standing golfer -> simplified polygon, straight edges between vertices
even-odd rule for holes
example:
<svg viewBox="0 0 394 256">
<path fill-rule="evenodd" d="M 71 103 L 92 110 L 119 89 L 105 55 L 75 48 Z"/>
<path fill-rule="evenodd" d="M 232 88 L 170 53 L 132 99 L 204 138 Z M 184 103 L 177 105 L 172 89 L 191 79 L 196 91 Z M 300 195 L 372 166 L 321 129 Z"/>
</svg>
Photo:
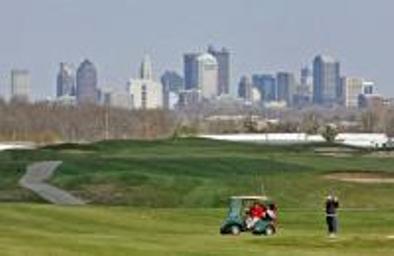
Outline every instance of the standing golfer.
<svg viewBox="0 0 394 256">
<path fill-rule="evenodd" d="M 328 230 L 329 236 L 331 237 L 335 237 L 338 230 L 337 210 L 339 206 L 338 198 L 330 194 L 327 198 L 326 201 L 326 219 Z"/>
</svg>

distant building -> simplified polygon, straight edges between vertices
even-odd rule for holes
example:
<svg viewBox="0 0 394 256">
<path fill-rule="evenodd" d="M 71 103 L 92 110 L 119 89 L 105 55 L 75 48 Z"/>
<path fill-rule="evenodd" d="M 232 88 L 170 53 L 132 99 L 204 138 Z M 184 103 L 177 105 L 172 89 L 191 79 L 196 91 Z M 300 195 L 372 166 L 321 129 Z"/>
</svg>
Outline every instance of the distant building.
<svg viewBox="0 0 394 256">
<path fill-rule="evenodd" d="M 277 99 L 276 79 L 274 75 L 268 74 L 264 74 L 258 75 L 260 74 L 256 74 L 252 76 L 252 78 L 253 86 L 257 88 L 259 90 L 262 100 L 266 102 L 273 101 Z"/>
<path fill-rule="evenodd" d="M 208 53 L 215 57 L 217 61 L 218 65 L 218 95 L 229 94 L 230 92 L 230 53 L 225 47 L 221 50 L 216 50 L 213 46 L 209 46 L 208 49 Z"/>
<path fill-rule="evenodd" d="M 29 71 L 25 70 L 12 70 L 11 73 L 11 98 L 14 99 L 25 101 L 29 101 L 31 92 L 31 79 Z"/>
<path fill-rule="evenodd" d="M 367 95 L 371 95 L 375 93 L 375 83 L 371 81 L 363 81 L 363 93 Z"/>
<path fill-rule="evenodd" d="M 381 95 L 375 94 L 361 94 L 359 97 L 359 108 L 381 108 L 385 106 L 385 99 Z"/>
<path fill-rule="evenodd" d="M 185 90 L 196 89 L 198 85 L 198 81 L 197 59 L 199 55 L 198 53 L 186 53 L 188 54 L 184 54 L 183 58 L 184 62 L 184 82 Z"/>
<path fill-rule="evenodd" d="M 292 105 L 293 101 L 293 97 L 296 83 L 295 81 L 295 77 L 293 73 L 283 72 L 278 72 L 276 82 L 277 80 L 277 100 L 280 101 L 286 102 L 288 106 Z"/>
<path fill-rule="evenodd" d="M 240 81 L 239 84 L 238 92 L 238 96 L 246 101 L 247 101 L 251 102 L 253 98 L 253 85 L 251 79 L 247 76 L 243 76 Z"/>
<path fill-rule="evenodd" d="M 306 106 L 310 104 L 312 100 L 313 90 L 313 75 L 312 71 L 309 67 L 305 67 L 301 69 L 300 78 L 300 82 L 296 87 L 293 98 L 293 105 L 298 107 L 302 107 Z"/>
<path fill-rule="evenodd" d="M 342 77 L 341 82 L 343 90 L 343 103 L 345 107 L 350 108 L 358 108 L 359 106 L 359 102 L 360 94 L 361 96 L 364 92 L 364 81 L 362 78 L 352 77 Z"/>
<path fill-rule="evenodd" d="M 313 103 L 320 105 L 332 106 L 333 105 L 338 104 L 342 97 L 342 90 L 340 80 L 340 63 L 331 57 L 323 55 L 319 55 L 314 59 L 313 68 Z"/>
<path fill-rule="evenodd" d="M 208 53 L 205 53 L 198 56 L 197 61 L 197 81 L 198 89 L 201 90 L 202 97 L 206 99 L 212 99 L 218 97 L 218 63 L 215 57 Z"/>
<path fill-rule="evenodd" d="M 75 83 L 75 77 L 73 69 L 71 66 L 65 63 L 60 63 L 60 68 L 59 72 L 57 76 L 57 94 L 56 92 L 57 97 L 70 96 L 75 96 L 76 92 Z"/>
<path fill-rule="evenodd" d="M 124 109 L 132 109 L 132 103 L 130 94 L 126 91 L 124 91 L 117 89 L 108 88 L 104 88 L 99 90 L 99 101 L 101 105 L 107 106 Z"/>
<path fill-rule="evenodd" d="M 98 96 L 97 84 L 98 80 L 96 68 L 93 63 L 88 60 L 84 60 L 80 65 L 77 70 L 76 79 L 77 86 L 76 91 L 76 95 L 78 104 L 96 104 Z"/>
<path fill-rule="evenodd" d="M 178 107 L 181 108 L 183 108 L 197 106 L 199 102 L 200 104 L 201 98 L 201 91 L 197 89 L 193 89 L 189 90 L 185 90 L 180 92 L 179 96 Z"/>
<path fill-rule="evenodd" d="M 137 79 L 131 79 L 128 85 L 129 93 L 131 96 L 132 105 L 134 109 L 158 109 L 163 108 L 163 89 L 161 84 L 154 81 L 153 77 L 152 70 L 151 62 L 149 56 L 145 56 L 141 64 L 139 78 Z"/>
<path fill-rule="evenodd" d="M 178 92 L 184 90 L 184 80 L 182 76 L 180 75 L 175 71 L 166 71 L 161 77 L 161 81 L 164 87 L 168 90 L 172 92 Z"/>
<path fill-rule="evenodd" d="M 174 105 L 173 104 L 174 97 L 184 90 L 184 81 L 183 77 L 178 74 L 177 72 L 173 71 L 166 71 L 161 77 L 161 82 L 163 86 L 163 104 L 164 108 L 170 109 L 170 105 Z"/>
</svg>

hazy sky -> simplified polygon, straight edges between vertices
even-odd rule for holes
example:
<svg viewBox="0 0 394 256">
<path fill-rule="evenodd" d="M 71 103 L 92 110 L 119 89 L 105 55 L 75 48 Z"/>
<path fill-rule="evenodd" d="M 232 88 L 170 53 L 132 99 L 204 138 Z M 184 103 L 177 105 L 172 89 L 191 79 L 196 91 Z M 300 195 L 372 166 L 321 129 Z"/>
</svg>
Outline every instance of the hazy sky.
<svg viewBox="0 0 394 256">
<path fill-rule="evenodd" d="M 274 72 L 278 70 L 286 70 L 298 73 L 301 66 L 309 63 L 317 53 L 331 54 L 342 62 L 342 74 L 360 76 L 375 80 L 381 93 L 394 96 L 394 77 L 393 72 L 394 48 L 394 34 L 391 27 L 394 23 L 394 1 L 389 0 L 127 0 L 0 0 L 0 93 L 9 93 L 9 72 L 12 67 L 30 69 L 32 76 L 32 86 L 36 96 L 41 98 L 47 95 L 54 95 L 56 75 L 59 61 L 72 62 L 76 66 L 85 58 L 90 58 L 98 67 L 100 85 L 113 84 L 124 85 L 127 79 L 136 75 L 139 63 L 145 53 L 150 54 L 154 65 L 155 76 L 159 78 L 161 72 L 168 68 L 182 71 L 182 52 L 204 50 L 209 43 L 219 47 L 225 46 L 231 50 L 233 67 L 232 78 L 233 84 L 237 83 L 241 74 Z"/>
</svg>

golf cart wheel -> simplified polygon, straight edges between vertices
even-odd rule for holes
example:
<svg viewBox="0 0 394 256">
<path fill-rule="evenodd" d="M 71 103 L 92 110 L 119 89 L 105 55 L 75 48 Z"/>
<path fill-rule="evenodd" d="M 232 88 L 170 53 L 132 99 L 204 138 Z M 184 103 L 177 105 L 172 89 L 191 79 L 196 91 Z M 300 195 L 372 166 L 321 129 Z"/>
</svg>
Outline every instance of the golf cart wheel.
<svg viewBox="0 0 394 256">
<path fill-rule="evenodd" d="M 234 235 L 240 235 L 241 231 L 240 227 L 236 225 L 232 225 L 234 226 L 231 226 L 231 234 Z"/>
<path fill-rule="evenodd" d="M 271 236 L 275 234 L 275 229 L 272 225 L 268 225 L 270 226 L 267 226 L 264 232 L 265 235 L 267 236 Z"/>
</svg>

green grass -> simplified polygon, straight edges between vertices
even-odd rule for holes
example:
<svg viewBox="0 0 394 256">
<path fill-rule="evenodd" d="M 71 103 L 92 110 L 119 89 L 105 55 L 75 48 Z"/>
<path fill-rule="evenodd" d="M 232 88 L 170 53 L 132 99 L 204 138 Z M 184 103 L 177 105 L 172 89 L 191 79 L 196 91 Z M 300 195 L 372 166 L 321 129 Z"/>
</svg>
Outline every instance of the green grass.
<svg viewBox="0 0 394 256">
<path fill-rule="evenodd" d="M 315 153 L 315 149 L 326 145 L 292 146 L 271 146 L 229 143 L 195 139 L 180 139 L 156 141 L 118 141 L 102 142 L 89 145 L 58 145 L 31 151 L 9 151 L 0 153 L 0 202 L 31 202 L 27 204 L 0 203 L 0 256 L 116 256 L 131 255 L 144 256 L 171 255 L 200 256 L 265 255 L 269 256 L 302 255 L 320 256 L 341 255 L 347 256 L 394 255 L 394 240 L 387 237 L 394 235 L 394 184 L 361 184 L 333 181 L 322 178 L 325 174 L 338 171 L 363 171 L 394 173 L 394 158 L 376 158 L 363 151 L 356 151 L 336 157 Z M 259 193 L 262 183 L 265 191 L 276 200 L 280 210 L 279 233 L 273 237 L 257 237 L 247 234 L 237 237 L 223 237 L 218 234 L 219 227 L 226 214 L 225 206 L 230 195 Z M 45 160 L 61 160 L 65 162 L 50 182 L 90 201 L 92 205 L 84 207 L 63 207 L 30 203 L 40 201 L 36 196 L 18 187 L 17 183 L 29 163 Z M 337 193 L 341 202 L 340 225 L 340 236 L 333 240 L 326 237 L 322 203 L 327 192 L 333 190 Z"/>
<path fill-rule="evenodd" d="M 328 239 L 325 233 L 324 217 L 320 211 L 297 211 L 281 210 L 279 233 L 273 237 L 257 237 L 247 233 L 237 237 L 218 235 L 218 229 L 226 213 L 225 209 L 158 209 L 119 207 L 74 207 L 68 208 L 44 205 L 30 205 L 2 204 L 0 208 L 0 248 L 2 256 L 18 256 L 22 255 L 37 256 L 102 256 L 106 255 L 117 256 L 127 255 L 146 256 L 166 255 L 177 256 L 218 255 L 223 256 L 256 255 L 304 255 L 325 256 L 334 255 L 359 256 L 380 255 L 385 256 L 394 254 L 394 241 L 387 237 L 394 234 L 394 224 L 393 211 L 364 212 L 346 211 L 340 213 L 341 232 L 337 239 Z"/>
<path fill-rule="evenodd" d="M 320 209 L 323 198 L 327 192 L 333 190 L 340 196 L 342 204 L 349 208 L 371 208 L 394 209 L 394 186 L 390 184 L 354 184 L 323 179 L 324 174 L 337 171 L 382 171 L 393 173 L 394 158 L 375 158 L 362 151 L 347 152 L 347 157 L 323 156 L 315 152 L 315 148 L 324 148 L 326 145 L 292 146 L 274 146 L 230 143 L 196 139 L 177 139 L 154 141 L 117 141 L 101 142 L 89 145 L 58 145 L 32 151 L 11 151 L 0 153 L 0 189 L 2 201 L 27 201 L 38 200 L 33 195 L 18 188 L 17 181 L 23 173 L 24 166 L 34 161 L 51 160 L 60 160 L 65 161 L 51 182 L 55 185 L 63 188 L 96 204 L 170 208 L 177 207 L 222 207 L 226 205 L 227 199 L 230 195 L 245 194 L 254 194 L 260 192 L 262 183 L 266 192 L 277 200 L 281 207 L 291 208 Z"/>
</svg>

